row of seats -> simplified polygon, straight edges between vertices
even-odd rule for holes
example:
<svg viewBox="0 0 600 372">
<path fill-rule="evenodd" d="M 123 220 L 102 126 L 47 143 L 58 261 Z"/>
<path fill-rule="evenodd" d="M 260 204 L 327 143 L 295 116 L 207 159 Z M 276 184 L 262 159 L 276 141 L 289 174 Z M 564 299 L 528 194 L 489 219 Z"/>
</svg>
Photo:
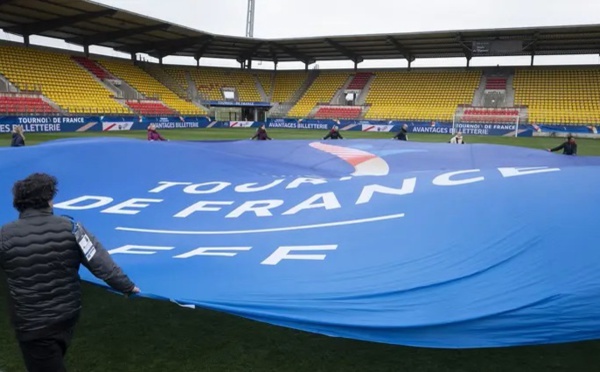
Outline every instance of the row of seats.
<svg viewBox="0 0 600 372">
<path fill-rule="evenodd" d="M 143 101 L 139 100 L 137 101 L 131 100 L 126 101 L 128 106 L 132 108 L 132 110 L 138 114 L 143 115 L 150 115 L 169 116 L 176 115 L 176 112 L 166 106 L 160 102 L 156 101 Z"/>
<path fill-rule="evenodd" d="M 332 100 L 334 95 L 344 84 L 348 78 L 349 74 L 341 72 L 333 72 L 329 73 L 320 73 L 309 88 L 288 113 L 289 117 L 307 117 L 318 103 L 327 103 Z"/>
<path fill-rule="evenodd" d="M 394 118 L 410 120 L 424 120 L 447 121 L 452 120 L 458 105 L 471 103 L 475 92 L 479 85 L 482 71 L 464 71 L 460 70 L 439 72 L 433 71 L 412 71 L 391 71 L 377 72 L 370 88 L 366 101 L 371 106 L 365 116 L 366 119 L 390 119 Z"/>
<path fill-rule="evenodd" d="M 101 80 L 103 80 L 112 77 L 108 73 L 95 62 L 86 57 L 76 56 L 71 57 L 84 68 L 85 68 Z"/>
<path fill-rule="evenodd" d="M 360 117 L 362 111 L 362 107 L 354 106 L 349 107 L 329 106 L 321 106 L 318 110 L 314 116 L 314 118 L 319 119 L 356 119 Z"/>
<path fill-rule="evenodd" d="M 561 69 L 529 69 L 517 70 L 514 77 L 515 105 L 528 105 L 529 119 L 530 123 L 548 123 L 579 124 L 596 123 L 600 122 L 600 69 L 586 69 L 565 68 Z"/>
<path fill-rule="evenodd" d="M 485 89 L 488 90 L 506 90 L 507 84 L 507 78 L 503 77 L 490 77 L 486 79 L 486 84 Z"/>
<path fill-rule="evenodd" d="M 130 60 L 98 60 L 101 66 L 117 77 L 123 80 L 132 87 L 149 98 L 157 98 L 173 110 L 178 112 L 183 115 L 206 115 L 205 111 L 196 105 L 181 98 L 153 77 L 139 67 L 132 64 Z"/>
<path fill-rule="evenodd" d="M 195 84 L 197 89 L 206 100 L 222 100 L 225 98 L 223 92 L 223 88 L 232 88 L 237 92 L 239 101 L 252 102 L 262 101 L 262 98 L 257 88 L 254 76 L 249 72 L 230 69 L 208 68 L 184 67 L 176 67 L 170 66 L 164 70 L 175 80 L 184 87 L 188 87 L 187 73 Z"/>
<path fill-rule="evenodd" d="M 296 72 L 297 71 L 289 72 L 277 72 L 273 81 L 273 93 L 271 99 L 272 102 L 288 103 L 291 102 L 294 95 L 302 86 L 308 78 L 308 72 L 304 71 Z"/>
<path fill-rule="evenodd" d="M 352 90 L 360 90 L 364 89 L 364 88 L 373 74 L 369 72 L 359 72 L 361 73 L 356 73 L 353 77 L 347 88 L 347 89 Z"/>
<path fill-rule="evenodd" d="M 31 113 L 38 114 L 46 114 L 57 113 L 57 111 L 50 105 L 38 96 L 22 96 L 18 95 L 12 96 L 0 96 L 0 113 L 21 114 Z"/>
<path fill-rule="evenodd" d="M 491 116 L 514 116 L 519 115 L 519 110 L 509 109 L 467 109 L 464 111 L 464 115 L 470 115 Z"/>
<path fill-rule="evenodd" d="M 12 45 L 0 45 L 0 73 L 16 86 L 39 87 L 41 93 L 59 106 L 63 110 L 74 114 L 91 112 L 102 113 L 106 111 L 125 114 L 132 112 L 111 97 L 112 92 L 93 77 L 67 54 Z"/>
</svg>

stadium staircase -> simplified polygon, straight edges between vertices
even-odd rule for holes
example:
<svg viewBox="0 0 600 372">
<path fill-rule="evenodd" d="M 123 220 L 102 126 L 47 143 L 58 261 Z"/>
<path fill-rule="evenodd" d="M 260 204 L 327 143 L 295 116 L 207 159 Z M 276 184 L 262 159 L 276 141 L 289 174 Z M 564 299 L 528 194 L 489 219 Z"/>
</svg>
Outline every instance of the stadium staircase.
<svg viewBox="0 0 600 372">
<path fill-rule="evenodd" d="M 137 65 L 155 79 L 161 83 L 166 87 L 178 95 L 181 99 L 187 99 L 191 98 L 185 88 L 181 85 L 161 68 L 160 65 L 153 63 L 145 63 L 141 62 Z"/>
<path fill-rule="evenodd" d="M 0 92 L 15 93 L 19 91 L 6 77 L 1 74 L 0 75 Z"/>
<path fill-rule="evenodd" d="M 289 117 L 305 118 L 310 114 L 316 105 L 329 102 L 341 87 L 347 82 L 348 76 L 348 72 L 327 72 L 325 73 L 321 73 L 316 77 L 311 85 L 288 113 Z"/>
<path fill-rule="evenodd" d="M 263 85 L 260 80 L 264 80 L 263 76 L 265 75 L 262 73 L 255 73 L 253 75 L 255 87 L 258 92 L 259 93 L 261 98 L 261 102 L 267 102 L 269 101 L 269 97 L 266 92 L 266 91 L 263 87 Z"/>
<path fill-rule="evenodd" d="M 118 78 L 121 79 L 144 95 L 147 100 L 158 100 L 173 111 L 181 115 L 206 115 L 206 111 L 191 102 L 181 98 L 141 68 L 130 61 L 125 61 L 108 59 L 99 61 L 102 67 Z"/>
<path fill-rule="evenodd" d="M 274 104 L 272 108 L 269 112 L 269 117 L 283 117 L 288 116 L 288 113 L 306 92 L 319 75 L 319 70 L 314 69 L 307 72 L 277 72 L 273 81 L 273 93 L 271 101 Z"/>
<path fill-rule="evenodd" d="M 273 95 L 274 87 L 275 71 L 271 72 L 259 72 L 255 74 L 256 79 L 257 81 L 257 89 L 259 89 L 259 92 L 264 92 L 263 98 L 265 102 L 271 102 Z M 260 90 L 258 87 L 260 85 Z"/>
<path fill-rule="evenodd" d="M 114 99 L 124 107 L 131 109 L 131 107 L 126 104 L 125 100 L 138 99 L 143 99 L 143 95 L 123 81 L 118 79 L 112 75 L 95 61 L 86 57 L 80 56 L 72 56 L 71 58 L 92 75 L 94 79 L 114 93 Z"/>
<path fill-rule="evenodd" d="M 365 105 L 366 101 L 366 97 L 367 97 L 371 88 L 371 86 L 376 76 L 376 74 L 375 73 L 371 73 L 368 80 L 365 83 L 361 90 L 356 99 L 356 104 L 359 105 Z"/>
</svg>

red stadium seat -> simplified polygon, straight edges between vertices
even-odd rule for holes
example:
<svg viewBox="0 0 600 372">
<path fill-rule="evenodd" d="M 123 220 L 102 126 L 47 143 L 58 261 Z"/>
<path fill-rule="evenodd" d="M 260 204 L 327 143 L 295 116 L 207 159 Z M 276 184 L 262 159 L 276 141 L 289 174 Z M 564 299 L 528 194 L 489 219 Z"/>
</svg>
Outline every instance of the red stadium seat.
<svg viewBox="0 0 600 372">
<path fill-rule="evenodd" d="M 488 90 L 506 90 L 507 82 L 507 78 L 501 77 L 489 77 L 491 78 L 487 78 L 486 83 L 485 89 Z"/>
<path fill-rule="evenodd" d="M 130 100 L 126 102 L 129 107 L 135 112 L 142 115 L 146 115 L 153 116 L 153 115 L 160 116 L 169 116 L 178 115 L 175 111 L 166 106 L 160 101 L 140 101 Z"/>
<path fill-rule="evenodd" d="M 11 95 L 6 95 L 4 96 L 0 96 L 0 113 L 21 114 L 54 114 L 59 112 L 51 106 L 47 102 L 43 101 L 41 97 L 37 96 Z"/>
<path fill-rule="evenodd" d="M 373 74 L 371 73 L 356 73 L 347 88 L 347 89 L 354 90 L 360 90 L 364 89 L 365 86 Z"/>
<path fill-rule="evenodd" d="M 519 115 L 519 110 L 515 109 L 503 108 L 490 109 L 486 108 L 469 108 L 464 110 L 462 121 L 467 123 L 471 122 L 484 123 L 501 123 L 514 122 L 510 117 L 515 117 Z"/>
<path fill-rule="evenodd" d="M 362 112 L 362 107 L 356 106 L 321 106 L 318 110 L 314 117 L 314 118 L 319 119 L 355 119 L 359 118 Z"/>
<path fill-rule="evenodd" d="M 95 62 L 85 57 L 73 56 L 72 59 L 79 63 L 83 67 L 95 75 L 98 79 L 102 80 L 107 78 L 111 78 L 111 75 L 106 72 L 106 71 Z"/>
</svg>

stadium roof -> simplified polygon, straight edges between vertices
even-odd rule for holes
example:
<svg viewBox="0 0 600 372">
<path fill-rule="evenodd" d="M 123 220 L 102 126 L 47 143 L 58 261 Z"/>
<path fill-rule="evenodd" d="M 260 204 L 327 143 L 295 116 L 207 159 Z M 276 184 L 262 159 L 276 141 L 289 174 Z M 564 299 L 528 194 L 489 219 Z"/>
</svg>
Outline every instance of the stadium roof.
<svg viewBox="0 0 600 372">
<path fill-rule="evenodd" d="M 402 59 L 464 57 L 483 56 L 500 56 L 582 54 L 600 54 L 600 25 L 589 25 L 488 30 L 473 30 L 413 33 L 276 39 L 247 38 L 218 35 L 196 30 L 90 1 L 78 0 L 0 0 L 0 28 L 6 32 L 25 36 L 27 43 L 29 35 L 38 35 L 61 39 L 73 44 L 86 46 L 95 45 L 107 47 L 126 53 L 145 53 L 158 58 L 174 55 L 183 56 L 235 59 L 241 62 L 247 60 L 258 60 L 284 62 L 299 61 L 309 64 L 317 61 L 336 60 L 351 60 L 357 63 L 369 59 Z"/>
</svg>

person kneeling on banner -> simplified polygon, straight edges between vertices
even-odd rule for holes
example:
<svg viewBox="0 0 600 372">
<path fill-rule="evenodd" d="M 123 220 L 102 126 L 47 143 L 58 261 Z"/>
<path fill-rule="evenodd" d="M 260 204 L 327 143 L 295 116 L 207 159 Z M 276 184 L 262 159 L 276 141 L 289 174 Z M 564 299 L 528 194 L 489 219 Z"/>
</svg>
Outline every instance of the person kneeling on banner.
<svg viewBox="0 0 600 372">
<path fill-rule="evenodd" d="M 260 140 L 272 140 L 272 138 L 268 136 L 265 125 L 264 124 L 260 126 L 253 137 L 251 137 L 251 140 L 257 139 Z"/>
<path fill-rule="evenodd" d="M 7 279 L 9 292 L 9 315 L 20 347 L 27 371 L 65 371 L 64 358 L 73 336 L 74 329 L 79 318 L 82 307 L 82 294 L 79 272 L 81 263 L 95 276 L 105 282 L 114 289 L 128 295 L 139 293 L 139 289 L 113 260 L 108 252 L 96 238 L 79 223 L 68 217 L 53 215 L 53 200 L 57 192 L 57 179 L 47 174 L 37 173 L 17 182 L 13 186 L 13 205 L 19 213 L 18 219 L 0 227 L 0 267 Z"/>
<path fill-rule="evenodd" d="M 575 141 L 575 140 L 571 134 L 567 135 L 567 140 L 560 145 L 551 149 L 546 149 L 550 152 L 558 151 L 562 149 L 563 150 L 563 154 L 568 155 L 577 155 L 577 145 Z"/>
<path fill-rule="evenodd" d="M 150 141 L 168 141 L 156 130 L 156 126 L 154 124 L 150 124 L 148 128 L 148 132 L 147 139 Z"/>
<path fill-rule="evenodd" d="M 449 143 L 454 144 L 465 144 L 465 142 L 463 137 L 462 132 L 458 131 L 455 136 L 454 136 L 450 139 Z"/>
<path fill-rule="evenodd" d="M 20 147 L 25 146 L 25 136 L 23 132 L 23 127 L 20 125 L 15 125 L 13 128 L 12 133 L 11 146 L 14 147 Z"/>
<path fill-rule="evenodd" d="M 340 132 L 339 133 L 339 129 L 337 125 L 335 125 L 328 133 L 324 138 L 323 136 L 323 140 L 326 140 L 330 138 L 333 139 L 344 139 Z"/>
<path fill-rule="evenodd" d="M 408 126 L 407 124 L 403 124 L 400 131 L 391 139 L 397 139 L 403 141 L 407 141 L 408 139 L 407 132 L 408 134 Z"/>
</svg>

